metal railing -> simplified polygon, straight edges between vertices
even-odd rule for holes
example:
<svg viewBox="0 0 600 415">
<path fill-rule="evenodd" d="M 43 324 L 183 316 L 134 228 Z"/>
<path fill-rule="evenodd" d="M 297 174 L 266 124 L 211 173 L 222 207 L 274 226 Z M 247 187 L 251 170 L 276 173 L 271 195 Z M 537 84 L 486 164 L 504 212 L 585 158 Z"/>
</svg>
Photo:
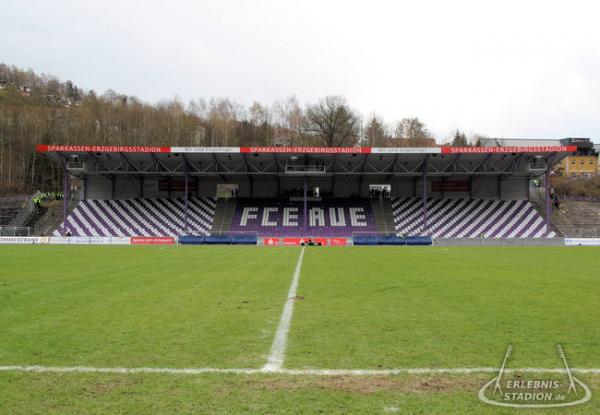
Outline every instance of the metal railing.
<svg viewBox="0 0 600 415">
<path fill-rule="evenodd" d="M 37 203 L 34 203 L 34 200 L 38 198 L 42 193 L 38 191 L 28 200 L 26 204 L 18 214 L 13 219 L 9 225 L 13 227 L 26 227 L 36 218 L 39 213 L 39 207 Z"/>
<path fill-rule="evenodd" d="M 11 237 L 12 236 L 31 236 L 34 234 L 34 230 L 30 227 L 26 227 L 4 226 L 0 226 L 0 236 L 4 237 L 7 236 Z"/>
</svg>

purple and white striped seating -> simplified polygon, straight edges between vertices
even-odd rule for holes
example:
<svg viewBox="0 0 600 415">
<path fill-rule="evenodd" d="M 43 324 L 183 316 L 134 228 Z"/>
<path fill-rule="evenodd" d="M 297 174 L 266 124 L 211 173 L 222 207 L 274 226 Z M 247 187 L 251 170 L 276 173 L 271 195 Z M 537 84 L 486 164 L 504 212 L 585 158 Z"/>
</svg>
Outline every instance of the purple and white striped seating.
<svg viewBox="0 0 600 415">
<path fill-rule="evenodd" d="M 530 202 L 521 200 L 504 201 L 500 200 L 468 199 L 449 199 L 429 198 L 427 202 L 428 216 L 428 228 L 426 233 L 434 237 L 475 238 L 484 235 L 488 238 L 543 238 L 556 236 L 555 232 L 547 228 L 544 220 Z M 406 197 L 392 200 L 392 204 L 396 233 L 400 235 L 408 235 L 423 234 L 422 225 L 422 199 L 418 197 Z"/>
<path fill-rule="evenodd" d="M 184 198 L 172 198 L 170 199 L 136 199 L 114 200 L 84 200 L 78 203 L 66 220 L 66 229 L 74 236 L 175 236 L 184 234 Z M 188 221 L 189 233 L 197 235 L 208 235 L 211 231 L 216 202 L 214 198 L 206 198 L 190 197 L 188 205 Z M 62 233 L 62 226 L 53 232 L 56 237 Z"/>
</svg>

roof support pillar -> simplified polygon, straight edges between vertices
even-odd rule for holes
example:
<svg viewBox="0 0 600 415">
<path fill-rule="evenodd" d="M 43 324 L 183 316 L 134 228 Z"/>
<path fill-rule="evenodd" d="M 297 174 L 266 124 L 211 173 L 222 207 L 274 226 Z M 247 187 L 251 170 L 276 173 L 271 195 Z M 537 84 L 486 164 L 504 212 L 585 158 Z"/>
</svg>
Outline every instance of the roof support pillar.
<svg viewBox="0 0 600 415">
<path fill-rule="evenodd" d="M 497 192 L 498 200 L 502 200 L 501 185 L 501 177 L 499 176 L 497 176 Z"/>
<path fill-rule="evenodd" d="M 115 190 L 116 186 L 115 174 L 111 175 L 111 199 L 115 199 L 116 189 Z"/>
<path fill-rule="evenodd" d="M 418 178 L 414 177 L 412 179 L 412 196 L 415 197 L 417 196 L 417 179 Z"/>
<path fill-rule="evenodd" d="M 187 234 L 189 233 L 188 209 L 188 204 L 189 176 L 189 163 L 186 161 L 184 165 L 184 175 L 185 173 L 184 180 L 185 180 L 184 185 L 184 233 Z"/>
<path fill-rule="evenodd" d="M 425 235 L 428 231 L 428 214 L 427 199 L 428 195 L 427 188 L 428 181 L 427 180 L 427 174 L 428 156 L 426 156 L 423 162 L 423 168 L 422 179 L 423 183 L 422 202 L 422 230 Z"/>
<path fill-rule="evenodd" d="M 422 207 L 422 229 L 425 234 L 426 234 L 428 226 L 428 217 L 427 200 L 428 196 L 427 189 L 427 175 L 424 173 L 422 177 L 423 178 Z"/>
<path fill-rule="evenodd" d="M 87 178 L 85 177 L 82 178 L 83 188 L 83 200 L 86 200 L 87 198 Z"/>
<path fill-rule="evenodd" d="M 473 185 L 474 181 L 473 177 L 469 177 L 469 200 L 472 200 L 473 198 Z"/>
<path fill-rule="evenodd" d="M 308 228 L 307 213 L 308 215 L 307 206 L 307 200 L 308 186 L 307 179 L 305 176 L 304 180 L 304 184 L 303 203 L 303 217 L 304 231 L 308 233 Z M 304 235 L 307 236 L 309 235 Z"/>
<path fill-rule="evenodd" d="M 67 163 L 66 159 L 63 159 L 63 176 L 64 174 L 63 181 L 63 222 L 62 226 L 63 232 L 64 237 L 67 233 L 66 224 L 68 211 L 68 207 L 70 194 L 70 182 L 69 173 L 67 167 Z"/>
<path fill-rule="evenodd" d="M 550 232 L 551 228 L 551 208 L 550 185 L 550 167 L 549 164 L 546 170 L 544 175 L 545 185 L 545 220 L 547 228 L 545 232 Z"/>
<path fill-rule="evenodd" d="M 554 153 L 545 158 L 546 164 L 546 169 L 544 173 L 545 189 L 545 212 L 546 232 L 551 232 L 551 218 L 552 212 L 551 205 L 552 201 L 551 198 L 550 177 L 550 173 L 553 165 L 554 165 L 557 155 L 558 154 Z"/>
</svg>

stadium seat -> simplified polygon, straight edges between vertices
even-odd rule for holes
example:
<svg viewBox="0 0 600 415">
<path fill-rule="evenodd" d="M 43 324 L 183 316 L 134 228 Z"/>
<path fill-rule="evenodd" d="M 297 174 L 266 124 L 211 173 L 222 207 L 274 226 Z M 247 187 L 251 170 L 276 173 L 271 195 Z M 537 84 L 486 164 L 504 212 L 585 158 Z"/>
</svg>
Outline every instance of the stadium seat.
<svg viewBox="0 0 600 415">
<path fill-rule="evenodd" d="M 185 233 L 184 204 L 183 198 L 172 198 L 170 199 L 144 199 L 86 200 L 79 202 L 75 208 L 67 218 L 66 225 L 68 231 L 74 236 L 177 236 Z M 211 231 L 216 202 L 214 198 L 207 198 L 191 197 L 188 202 L 188 232 L 197 235 L 208 235 Z M 57 229 L 53 234 L 58 237 L 62 229 Z"/>
<path fill-rule="evenodd" d="M 428 225 L 426 230 L 422 229 L 423 222 L 422 215 L 422 199 L 417 197 L 406 197 L 396 199 L 392 201 L 393 212 L 396 232 L 400 235 L 410 235 L 426 233 L 436 238 L 478 238 L 484 236 L 488 238 L 528 238 L 554 237 L 555 233 L 547 228 L 544 220 L 529 201 L 518 200 L 451 199 L 431 198 L 427 200 L 428 216 Z"/>
</svg>

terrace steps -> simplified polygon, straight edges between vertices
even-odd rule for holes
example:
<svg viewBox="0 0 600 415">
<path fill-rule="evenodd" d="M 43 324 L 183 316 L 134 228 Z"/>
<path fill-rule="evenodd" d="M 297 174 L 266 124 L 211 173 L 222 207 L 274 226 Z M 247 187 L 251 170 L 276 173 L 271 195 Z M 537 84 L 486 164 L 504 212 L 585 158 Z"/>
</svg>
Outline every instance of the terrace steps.
<svg viewBox="0 0 600 415">
<path fill-rule="evenodd" d="M 559 210 L 553 210 L 553 224 L 566 237 L 600 237 L 600 202 L 577 201 L 565 199 L 561 201 Z"/>
<path fill-rule="evenodd" d="M 41 209 L 42 213 L 37 220 L 35 224 L 35 235 L 42 236 L 49 236 L 62 225 L 63 219 L 63 200 L 55 200 L 43 203 Z M 78 201 L 69 201 L 67 209 L 67 216 L 71 214 L 77 205 Z"/>
<path fill-rule="evenodd" d="M 219 198 L 216 204 L 213 222 L 212 235 L 222 234 L 226 234 L 230 231 L 232 219 L 236 210 L 237 200 L 233 198 Z"/>
<path fill-rule="evenodd" d="M 396 232 L 395 231 L 393 212 L 392 205 L 390 199 L 386 198 L 380 198 L 378 199 L 371 199 L 371 207 L 373 214 L 373 216 L 378 233 L 388 234 Z"/>
</svg>

